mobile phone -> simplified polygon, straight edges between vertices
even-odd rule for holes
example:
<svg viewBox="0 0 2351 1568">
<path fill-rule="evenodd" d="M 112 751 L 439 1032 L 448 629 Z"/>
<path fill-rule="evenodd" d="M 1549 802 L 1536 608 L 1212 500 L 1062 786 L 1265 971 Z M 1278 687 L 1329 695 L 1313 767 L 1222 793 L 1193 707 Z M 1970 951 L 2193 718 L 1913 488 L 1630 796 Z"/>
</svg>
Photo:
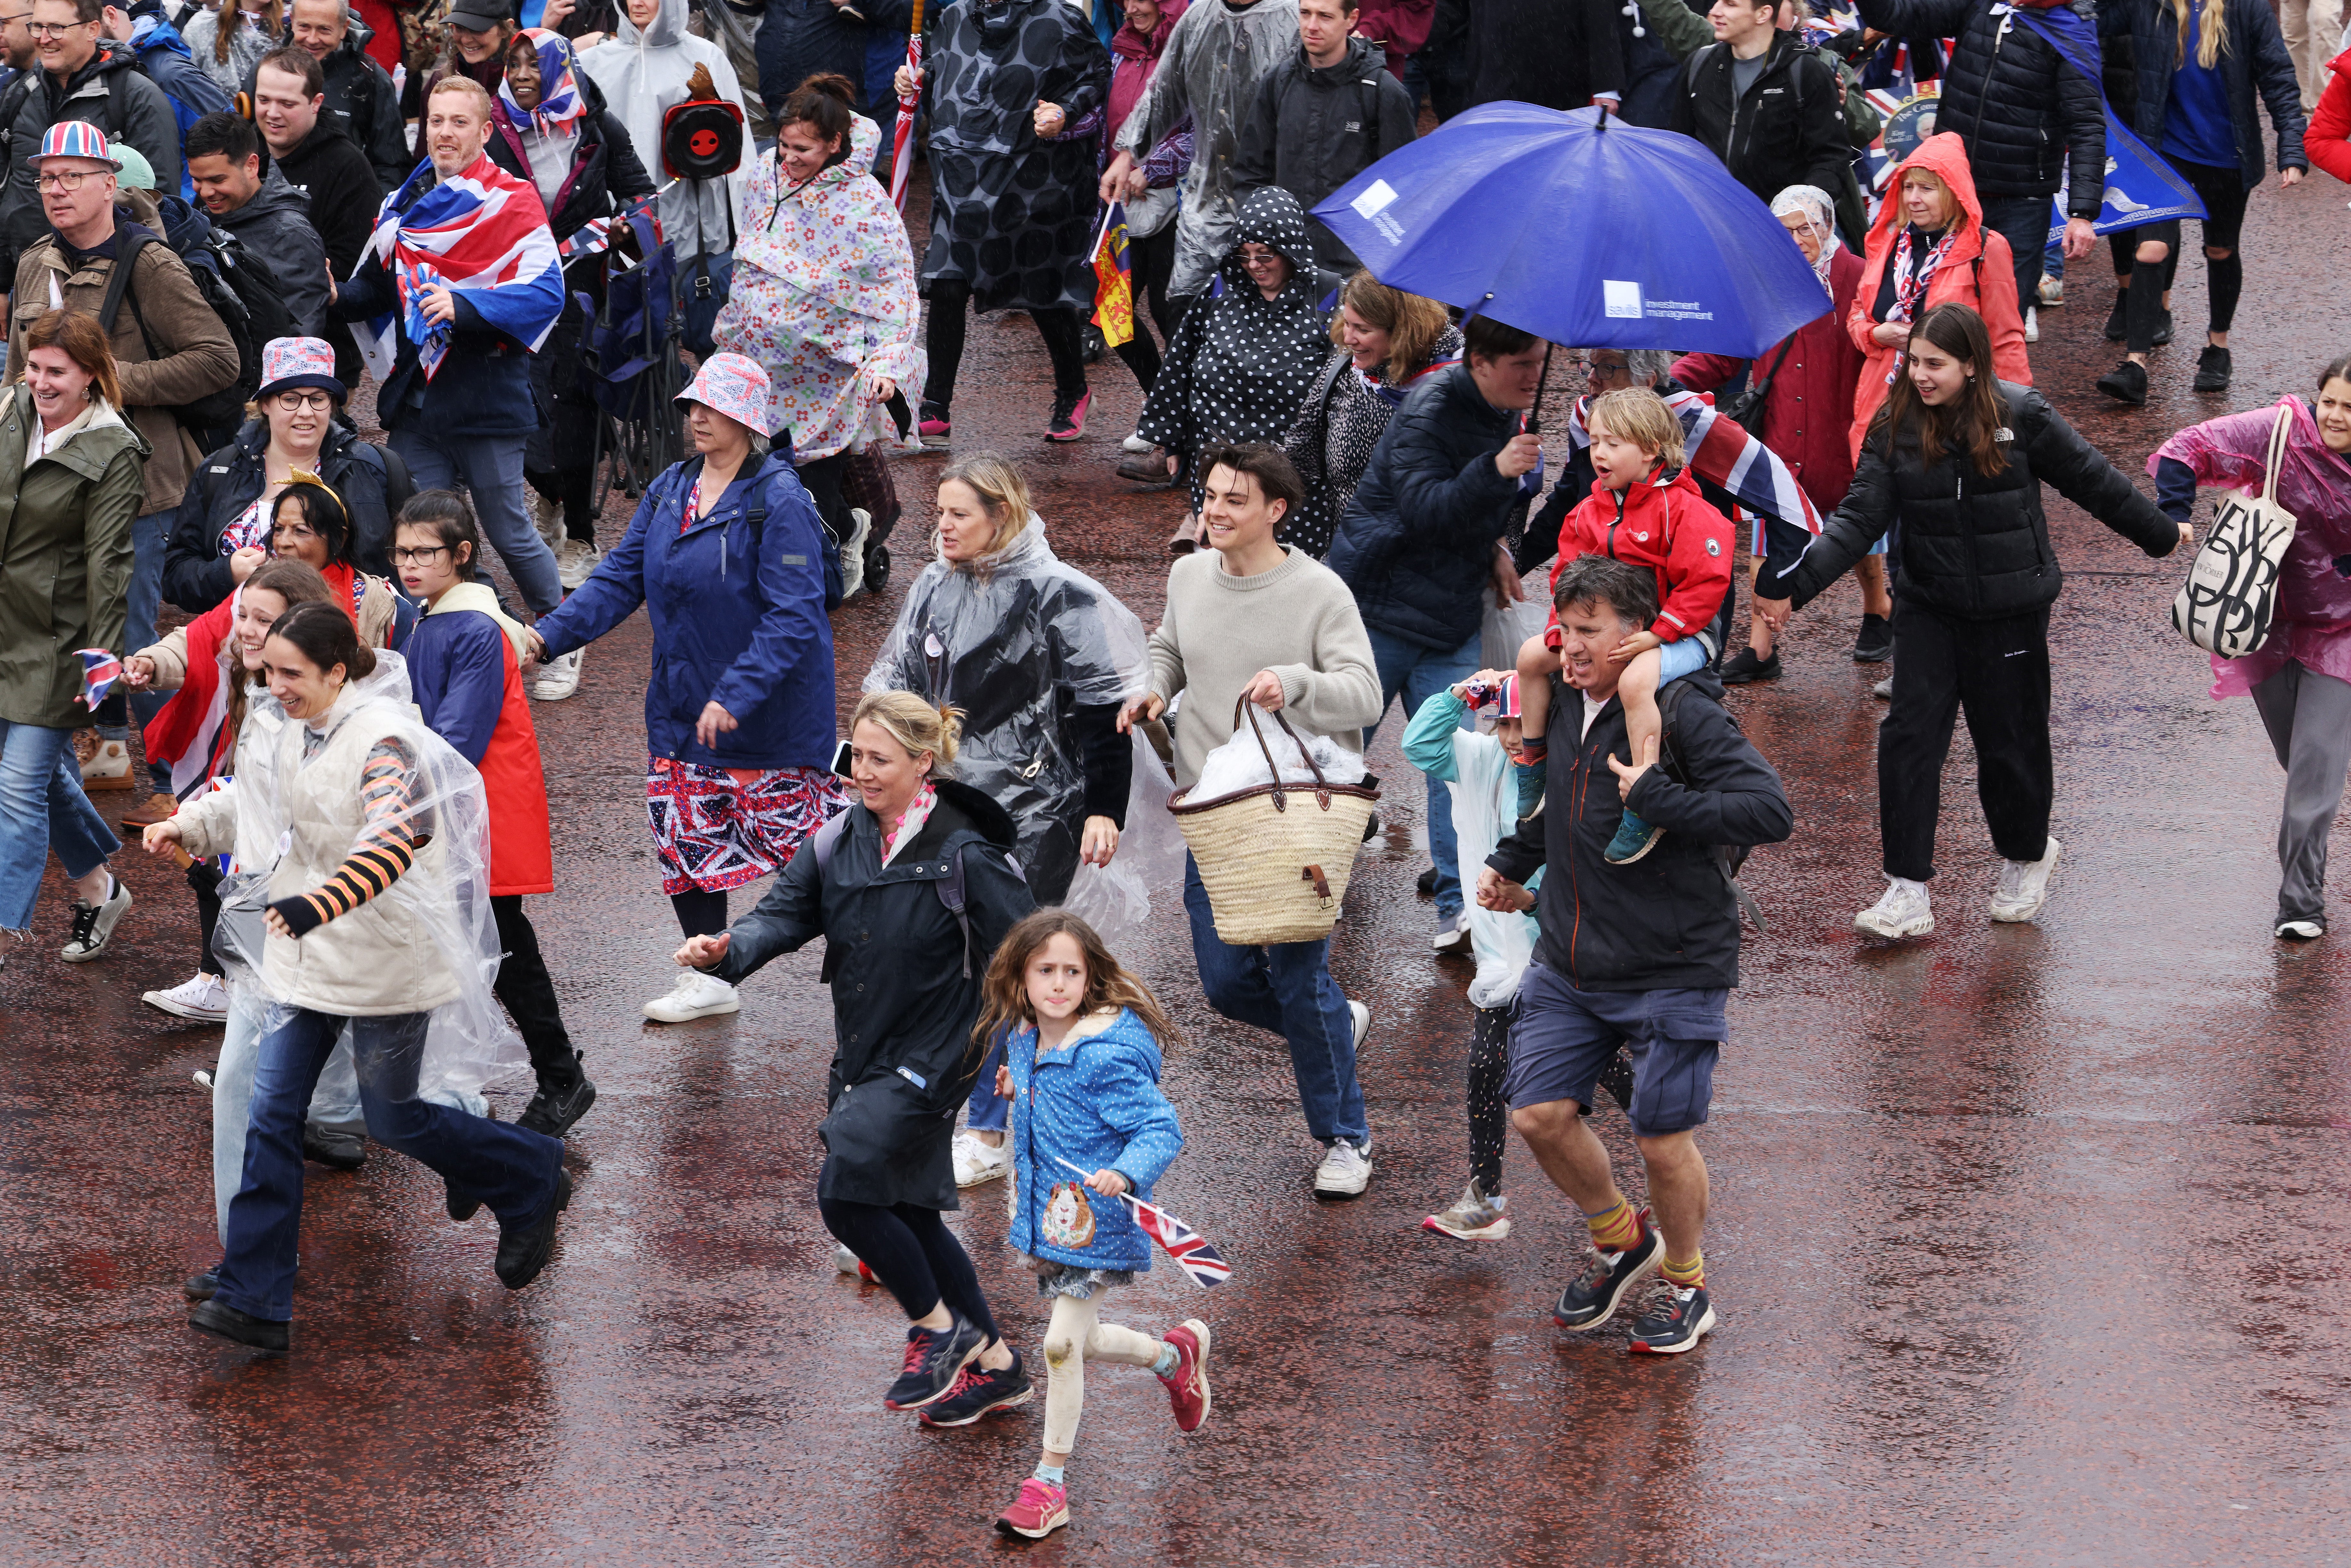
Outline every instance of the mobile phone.
<svg viewBox="0 0 2351 1568">
<path fill-rule="evenodd" d="M 831 771 L 834 776 L 844 779 L 851 778 L 852 759 L 852 747 L 850 741 L 844 738 L 837 743 L 831 765 Z"/>
</svg>

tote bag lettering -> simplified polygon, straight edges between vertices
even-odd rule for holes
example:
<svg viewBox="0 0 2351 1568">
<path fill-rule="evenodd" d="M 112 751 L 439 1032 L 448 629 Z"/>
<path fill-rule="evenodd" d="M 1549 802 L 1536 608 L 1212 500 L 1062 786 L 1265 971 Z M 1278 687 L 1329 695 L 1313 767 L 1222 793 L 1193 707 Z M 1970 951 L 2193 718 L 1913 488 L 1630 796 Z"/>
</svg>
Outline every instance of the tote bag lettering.
<svg viewBox="0 0 2351 1568">
<path fill-rule="evenodd" d="M 2279 505 L 2276 496 L 2278 477 L 2294 413 L 2290 408 L 2280 409 L 2268 452 L 2262 491 L 2237 491 L 2221 498 L 2211 528 L 2172 607 L 2172 624 L 2193 643 L 2222 658 L 2239 658 L 2260 648 L 2268 635 L 2275 608 L 2282 560 L 2294 536 L 2297 519 Z"/>
</svg>

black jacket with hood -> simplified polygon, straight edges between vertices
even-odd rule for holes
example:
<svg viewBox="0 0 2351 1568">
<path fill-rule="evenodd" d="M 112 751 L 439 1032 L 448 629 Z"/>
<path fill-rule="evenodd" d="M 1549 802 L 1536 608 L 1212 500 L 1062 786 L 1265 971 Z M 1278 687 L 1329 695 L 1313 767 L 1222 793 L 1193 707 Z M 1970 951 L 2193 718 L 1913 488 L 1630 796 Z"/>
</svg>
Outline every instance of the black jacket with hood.
<svg viewBox="0 0 2351 1568">
<path fill-rule="evenodd" d="M 336 277 L 348 277 L 372 232 L 375 216 L 384 193 L 374 166 L 348 135 L 329 123 L 323 115 L 306 139 L 274 162 L 286 181 L 307 197 L 309 221 L 317 231 Z"/>
<path fill-rule="evenodd" d="M 2303 143 L 2306 125 L 2295 68 L 2274 13 L 2261 0 L 2208 0 L 2208 5 L 2224 9 L 2227 44 L 2216 65 L 2226 84 L 2241 179 L 2249 189 L 2262 183 L 2267 163 L 2256 99 L 2265 102 L 2276 134 L 2278 167 L 2310 169 Z M 2170 5 L 2144 0 L 2106 0 L 2097 16 L 2104 53 L 2113 54 L 2120 38 L 2129 39 L 2125 54 L 2136 61 L 2134 131 L 2151 146 L 2160 149 L 2179 48 L 2177 19 Z M 2127 112 L 2124 101 L 2116 101 L 2117 112 Z"/>
<path fill-rule="evenodd" d="M 309 199 L 272 165 L 253 196 L 243 205 L 229 212 L 208 213 L 214 225 L 236 235 L 249 257 L 260 263 L 277 285 L 277 290 L 296 325 L 308 336 L 321 336 L 326 327 L 328 300 L 326 254 L 320 234 L 309 220 Z"/>
<path fill-rule="evenodd" d="M 1949 451 L 1926 463 L 1914 431 L 1902 433 L 1889 463 L 1880 427 L 1874 427 L 1863 447 L 1855 480 L 1844 500 L 1798 561 L 1775 555 L 1766 567 L 1767 582 L 1792 571 L 1788 597 L 1799 607 L 1823 591 L 1898 523 L 1898 592 L 1904 601 L 1961 620 L 1994 620 L 2044 607 L 2059 597 L 2063 577 L 2051 543 L 2041 495 L 2043 481 L 2154 558 L 2167 555 L 2179 544 L 2179 528 L 2032 389 L 2001 382 L 2007 464 L 2001 473 L 1985 476 L 1966 455 Z"/>
<path fill-rule="evenodd" d="M 340 130 L 367 156 L 382 191 L 394 190 L 412 172 L 420 155 L 410 151 L 399 92 L 382 66 L 365 51 L 374 32 L 360 20 L 356 10 L 346 9 L 347 33 L 340 45 L 320 62 L 324 83 L 319 124 Z M 285 43 L 292 44 L 290 5 Z M 250 96 L 255 85 L 249 75 L 244 89 Z"/>
<path fill-rule="evenodd" d="M 862 804 L 851 804 L 820 868 L 813 841 L 803 843 L 752 912 L 733 923 L 727 952 L 709 972 L 732 985 L 820 936 L 827 944 L 820 978 L 832 992 L 837 1043 L 828 1080 L 828 1113 L 819 1131 L 830 1153 L 819 1178 L 819 1197 L 944 1210 L 959 1207 L 949 1150 L 956 1114 L 976 1079 L 983 1055 L 971 1040 L 988 961 L 1010 927 L 1036 906 L 1012 853 L 1016 833 L 1009 815 L 986 794 L 950 779 L 936 782 L 937 802 L 914 840 L 883 865 L 879 821 Z M 958 860 L 963 873 L 964 921 L 949 911 L 941 891 Z"/>
<path fill-rule="evenodd" d="M 46 131 L 62 120 L 80 120 L 99 125 L 110 138 L 125 141 L 145 156 L 152 168 L 158 192 L 177 193 L 182 189 L 183 169 L 179 125 L 172 100 L 140 68 L 131 45 L 101 37 L 91 58 L 62 84 L 38 64 L 0 89 L 0 102 L 17 99 L 17 111 L 1 130 L 7 135 L 9 170 L 5 193 L 0 193 L 0 276 L 14 277 L 20 253 L 48 231 L 37 193 L 36 159 Z"/>
<path fill-rule="evenodd" d="M 1543 805 L 1499 843 L 1485 863 L 1518 884 L 1547 866 L 1538 896 L 1537 960 L 1578 988 L 1592 991 L 1728 988 L 1739 985 L 1740 909 L 1713 846 L 1750 846 L 1785 841 L 1792 831 L 1793 815 L 1779 777 L 1719 703 L 1723 690 L 1708 673 L 1685 676 L 1666 741 L 1687 788 L 1659 765 L 1648 768 L 1625 800 L 1608 759 L 1630 758 L 1623 703 L 1612 695 L 1585 732 L 1581 693 L 1555 683 L 1547 729 L 1550 759 Z M 1609 864 L 1604 852 L 1627 809 L 1666 832 L 1650 852 L 1633 864 Z"/>
<path fill-rule="evenodd" d="M 1697 52 L 1680 70 L 1669 128 L 1698 141 L 1719 158 L 1731 175 L 1768 204 L 1791 185 L 1811 185 L 1833 193 L 1842 189 L 1852 158 L 1836 75 L 1831 68 L 1786 33 L 1774 33 L 1758 75 L 1742 96 L 1736 97 L 1730 46 L 1719 42 Z"/>
<path fill-rule="evenodd" d="M 1269 185 L 1288 190 L 1308 212 L 1309 233 L 1317 258 L 1324 268 L 1350 272 L 1359 265 L 1354 255 L 1323 223 L 1311 215 L 1312 208 L 1380 158 L 1416 140 L 1416 116 L 1411 100 L 1395 75 L 1387 69 L 1384 50 L 1363 38 L 1350 37 L 1343 59 L 1328 68 L 1312 67 L 1301 46 L 1260 78 L 1253 104 L 1240 126 L 1233 183 L 1238 200 Z"/>
</svg>

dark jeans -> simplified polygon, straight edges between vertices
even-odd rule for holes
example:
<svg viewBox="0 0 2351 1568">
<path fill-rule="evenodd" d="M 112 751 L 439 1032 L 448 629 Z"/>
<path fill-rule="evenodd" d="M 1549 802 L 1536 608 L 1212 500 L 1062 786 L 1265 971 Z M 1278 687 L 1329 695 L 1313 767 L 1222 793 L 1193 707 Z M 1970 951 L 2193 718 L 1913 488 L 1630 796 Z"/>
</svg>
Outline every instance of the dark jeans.
<svg viewBox="0 0 2351 1568">
<path fill-rule="evenodd" d="M 523 910 L 521 894 L 492 895 L 491 907 L 503 957 L 494 986 L 494 994 L 512 1017 L 527 1048 L 541 1087 L 567 1089 L 577 1080 L 579 1058 L 560 1017 L 558 999 L 532 927 Z"/>
<path fill-rule="evenodd" d="M 1166 291 L 1176 256 L 1177 221 L 1172 218 L 1155 235 L 1129 239 L 1130 287 L 1137 304 L 1146 304 L 1162 344 L 1171 340 L 1183 314 L 1183 301 L 1171 301 Z M 1164 350 L 1144 329 L 1140 308 L 1134 314 L 1133 337 L 1115 350 L 1137 379 L 1138 384 L 1147 396 L 1156 379 Z"/>
<path fill-rule="evenodd" d="M 830 1233 L 865 1263 L 895 1297 L 910 1321 L 926 1316 L 941 1302 L 982 1329 L 990 1343 L 1000 1337 L 968 1256 L 936 1211 L 904 1203 L 886 1207 L 820 1197 L 820 1213 Z"/>
<path fill-rule="evenodd" d="M 2053 794 L 2047 608 L 1992 620 L 1959 619 L 1912 601 L 1903 603 L 1895 621 L 1894 686 L 1889 712 L 1881 725 L 1878 767 L 1884 868 L 1887 875 L 1923 882 L 1932 879 L 1941 776 L 1958 714 L 1963 709 L 1977 758 L 1979 795 L 1997 852 L 2010 861 L 2038 861 L 2045 852 Z"/>
<path fill-rule="evenodd" d="M 1196 960 L 1207 1002 L 1221 1016 L 1283 1036 L 1289 1046 L 1301 1107 L 1311 1135 L 1327 1144 L 1341 1139 L 1362 1145 L 1370 1138 L 1356 1069 L 1353 1019 L 1347 1000 L 1329 972 L 1329 938 L 1310 942 L 1239 946 L 1226 944 L 1216 933 L 1212 910 L 1196 864 L 1187 852 L 1184 893 Z"/>
<path fill-rule="evenodd" d="M 940 277 L 928 286 L 929 313 L 926 332 L 928 371 L 923 399 L 924 406 L 947 409 L 951 404 L 967 336 L 970 287 L 965 279 Z M 1082 323 L 1076 308 L 1059 307 L 1029 312 L 1052 363 L 1057 397 L 1073 402 L 1087 392 L 1082 352 Z"/>
<path fill-rule="evenodd" d="M 213 938 L 222 906 L 217 892 L 224 876 L 217 862 L 210 860 L 193 860 L 184 874 L 196 900 L 200 929 L 199 972 L 221 977 L 225 972 L 212 950 Z"/>
<path fill-rule="evenodd" d="M 2013 256 L 2019 314 L 2037 304 L 2038 287 L 2043 272 L 2044 249 L 2055 210 L 2052 196 L 1988 198 L 1982 202 L 1984 226 L 2006 237 Z"/>
<path fill-rule="evenodd" d="M 564 1146 L 555 1139 L 415 1097 L 429 1015 L 414 1013 L 345 1019 L 300 1008 L 277 1010 L 276 1025 L 259 1042 L 240 1189 L 230 1204 L 216 1301 L 269 1322 L 289 1322 L 303 1190 L 302 1123 L 319 1076 L 346 1022 L 351 1027 L 361 1106 L 372 1138 L 426 1165 L 452 1186 L 478 1196 L 506 1227 L 536 1219 L 553 1199 Z"/>
<path fill-rule="evenodd" d="M 161 605 L 161 577 L 163 558 L 176 515 L 176 507 L 146 514 L 134 519 L 131 533 L 134 549 L 134 569 L 127 590 L 122 655 L 127 657 L 157 642 L 156 623 Z M 95 727 L 102 739 L 126 740 L 132 723 L 143 727 L 169 699 L 170 694 L 149 691 L 134 693 L 120 685 L 99 705 Z M 157 786 L 168 791 L 168 783 Z"/>
</svg>

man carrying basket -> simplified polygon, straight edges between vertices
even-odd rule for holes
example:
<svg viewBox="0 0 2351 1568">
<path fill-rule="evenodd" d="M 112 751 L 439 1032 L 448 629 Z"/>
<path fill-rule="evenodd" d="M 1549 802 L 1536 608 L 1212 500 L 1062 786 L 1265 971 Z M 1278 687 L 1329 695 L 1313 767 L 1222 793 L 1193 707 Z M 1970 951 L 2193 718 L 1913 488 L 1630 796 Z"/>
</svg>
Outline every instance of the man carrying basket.
<svg viewBox="0 0 2351 1568">
<path fill-rule="evenodd" d="M 1178 692 L 1186 695 L 1174 722 L 1174 774 L 1180 798 L 1196 783 L 1207 754 L 1232 737 L 1240 698 L 1281 716 L 1302 741 L 1320 735 L 1360 753 L 1362 727 L 1379 717 L 1382 693 L 1370 642 L 1351 593 L 1336 575 L 1308 554 L 1274 541 L 1276 526 L 1303 500 L 1303 484 L 1288 457 L 1271 445 L 1211 447 L 1198 458 L 1205 478 L 1202 550 L 1178 559 L 1171 571 L 1163 622 L 1150 637 L 1151 690 L 1122 711 L 1119 728 L 1159 718 Z M 1185 898 L 1206 999 L 1222 1016 L 1281 1034 L 1289 1043 L 1301 1105 L 1311 1132 L 1327 1149 L 1315 1174 L 1315 1192 L 1322 1197 L 1353 1197 L 1368 1185 L 1370 1137 L 1354 1057 L 1371 1024 L 1368 1008 L 1346 998 L 1329 972 L 1329 936 L 1243 946 L 1222 940 L 1198 863 L 1187 854 Z M 1309 787 L 1287 792 L 1301 811 L 1314 809 L 1317 792 Z"/>
</svg>

